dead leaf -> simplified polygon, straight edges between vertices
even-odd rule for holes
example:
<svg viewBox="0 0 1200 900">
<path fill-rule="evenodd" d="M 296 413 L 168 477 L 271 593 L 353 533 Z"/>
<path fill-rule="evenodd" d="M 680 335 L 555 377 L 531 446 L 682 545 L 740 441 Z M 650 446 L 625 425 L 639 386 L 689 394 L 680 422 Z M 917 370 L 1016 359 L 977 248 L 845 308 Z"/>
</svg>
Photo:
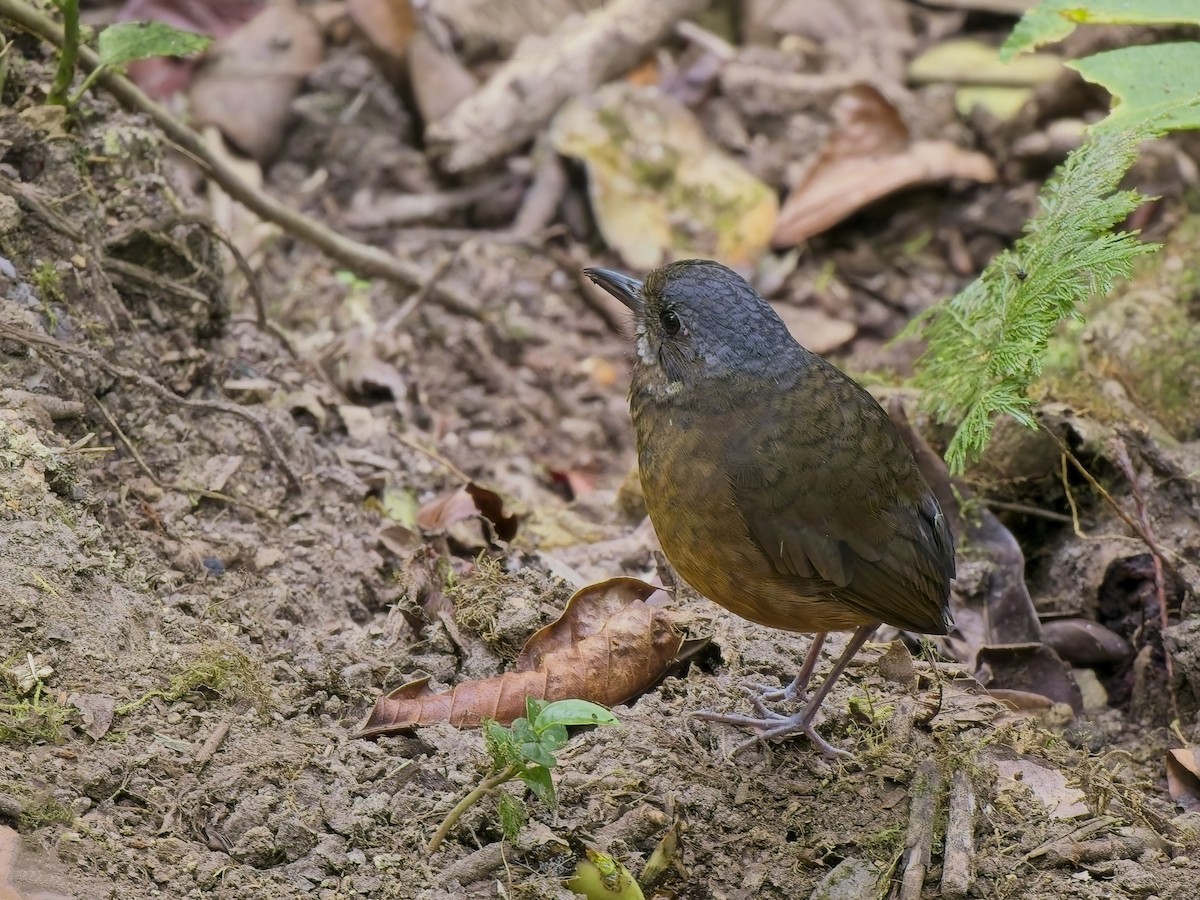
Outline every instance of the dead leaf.
<svg viewBox="0 0 1200 900">
<path fill-rule="evenodd" d="M 1166 769 L 1169 797 L 1186 811 L 1200 811 L 1200 747 L 1190 747 L 1170 749 L 1166 757 Z"/>
<path fill-rule="evenodd" d="M 655 685 L 678 655 L 683 640 L 665 611 L 644 602 L 660 589 L 632 578 L 618 577 L 584 587 L 571 597 L 560 619 L 530 636 L 510 672 L 490 678 L 464 682 L 443 693 L 433 692 L 426 677 L 405 685 L 380 698 L 357 736 L 372 737 L 391 734 L 419 725 L 447 722 L 458 727 L 476 727 L 486 718 L 507 724 L 524 714 L 526 696 L 546 700 L 585 699 L 611 707 L 624 702 Z"/>
<path fill-rule="evenodd" d="M 1050 698 L 1040 693 L 1011 689 L 995 688 L 988 691 L 991 696 L 1017 711 L 1042 712 L 1049 710 L 1055 703 Z"/>
<path fill-rule="evenodd" d="M 1078 667 L 1087 667 L 1121 662 L 1134 656 L 1133 646 L 1123 637 L 1095 621 L 1079 618 L 1066 618 L 1042 622 L 1042 639 L 1056 651 L 1061 658 Z"/>
<path fill-rule="evenodd" d="M 597 385 L 604 388 L 610 388 L 614 386 L 621 374 L 613 363 L 603 357 L 595 356 L 590 356 L 577 363 L 577 370 L 585 374 Z"/>
<path fill-rule="evenodd" d="M 379 532 L 379 542 L 385 548 L 396 556 L 403 558 L 421 546 L 423 542 L 421 536 L 415 531 L 400 524 L 392 523 L 381 528 Z"/>
<path fill-rule="evenodd" d="M 253 568 L 257 571 L 263 571 L 274 566 L 283 559 L 285 554 L 281 549 L 274 547 L 264 547 L 257 548 L 253 560 Z"/>
<path fill-rule="evenodd" d="M 209 179 L 207 193 L 213 222 L 225 233 L 250 266 L 254 267 L 260 260 L 262 252 L 283 231 L 278 225 L 263 220 L 242 204 L 236 201 L 213 179 Z M 256 188 L 262 188 L 264 180 L 262 168 L 257 161 L 240 155 L 231 148 L 219 128 L 214 125 L 206 125 L 202 130 L 205 145 L 211 154 L 237 173 L 242 180 Z M 231 253 L 226 265 L 227 272 L 235 271 L 237 264 Z"/>
<path fill-rule="evenodd" d="M 423 505 L 417 513 L 416 523 L 423 531 L 433 533 L 444 533 L 457 523 L 475 517 L 481 517 L 491 524 L 497 538 L 506 542 L 511 541 L 516 535 L 519 517 L 505 513 L 503 500 L 497 493 L 472 482 L 452 492 Z"/>
<path fill-rule="evenodd" d="M 696 117 L 683 105 L 656 88 L 618 82 L 604 86 L 592 95 L 577 97 L 563 106 L 551 125 L 551 139 L 558 152 L 582 160 L 587 167 L 589 194 L 599 230 L 608 245 L 618 252 L 629 266 L 642 272 L 674 259 L 699 256 L 711 257 L 733 267 L 752 268 L 766 251 L 778 212 L 776 193 L 709 140 Z"/>
<path fill-rule="evenodd" d="M 475 93 L 479 85 L 478 80 L 453 54 L 443 51 L 424 32 L 418 32 L 411 42 L 407 56 L 408 75 L 417 109 L 424 123 L 435 122 L 449 114 L 465 99 Z"/>
<path fill-rule="evenodd" d="M 596 483 L 595 474 L 576 469 L 549 469 L 548 473 L 553 484 L 562 488 L 569 502 L 590 493 L 595 489 Z"/>
<path fill-rule="evenodd" d="M 357 397 L 372 398 L 385 395 L 395 402 L 402 401 L 407 397 L 407 387 L 402 374 L 394 365 L 377 357 L 369 344 L 364 344 L 351 353 L 345 363 L 343 374 L 339 380 L 348 391 Z"/>
<path fill-rule="evenodd" d="M 382 59 L 385 72 L 390 77 L 403 63 L 410 45 L 417 31 L 416 20 L 410 0 L 347 0 L 346 10 L 360 32 Z"/>
<path fill-rule="evenodd" d="M 625 74 L 624 81 L 639 87 L 654 86 L 660 83 L 662 76 L 656 57 L 650 56 Z"/>
<path fill-rule="evenodd" d="M 949 141 L 921 141 L 910 144 L 908 130 L 895 107 L 874 87 L 861 83 L 840 96 L 833 108 L 835 125 L 817 159 L 801 181 L 790 192 L 780 212 L 772 243 L 776 247 L 793 246 L 827 229 L 868 204 L 901 189 L 959 178 L 983 182 L 993 182 L 998 175 L 990 158 L 961 148 Z"/>
<path fill-rule="evenodd" d="M 843 346 L 855 336 L 857 329 L 855 324 L 846 320 L 833 318 L 821 310 L 807 307 L 799 307 L 786 303 L 777 303 L 771 305 L 783 321 L 794 338 L 813 353 L 826 354 Z"/>
<path fill-rule="evenodd" d="M 389 428 L 388 418 L 377 415 L 368 407 L 348 404 L 337 405 L 337 410 L 348 435 L 353 442 L 360 445 L 369 445 L 387 438 Z"/>
<path fill-rule="evenodd" d="M 240 467 L 245 457 L 238 455 L 216 454 L 208 459 L 204 465 L 202 479 L 204 485 L 207 490 L 215 492 L 223 491 L 229 479 Z"/>
<path fill-rule="evenodd" d="M 99 741 L 110 729 L 114 718 L 115 699 L 104 695 L 87 693 L 71 693 L 66 700 L 79 711 L 83 730 L 95 741 Z"/>
<path fill-rule="evenodd" d="M 1076 714 L 1084 709 L 1081 693 L 1071 674 L 1071 668 L 1042 639 L 1042 628 L 1025 579 L 1025 557 L 1014 535 L 986 507 L 968 521 L 961 516 L 960 504 L 975 495 L 966 483 L 952 481 L 945 463 L 909 423 L 900 396 L 892 396 L 887 410 L 945 511 L 956 539 L 970 544 L 974 552 L 960 556 L 951 601 L 955 627 L 940 642 L 952 656 L 965 664 L 988 690 L 999 688 L 1037 693 L 1069 706 Z"/>
<path fill-rule="evenodd" d="M 1019 784 L 1025 786 L 1040 803 L 1044 805 L 1051 819 L 1073 819 L 1089 815 L 1090 811 L 1087 805 L 1085 796 L 1079 788 L 1070 785 L 1066 775 L 1058 769 L 1027 756 L 1017 756 L 1013 758 L 998 757 L 994 759 L 998 772 L 997 791 L 1002 792 L 1015 789 Z"/>
<path fill-rule="evenodd" d="M 897 639 L 890 644 L 887 651 L 880 657 L 877 664 L 881 675 L 885 680 L 908 686 L 915 685 L 917 680 L 917 675 L 911 654 L 903 641 Z"/>
<path fill-rule="evenodd" d="M 273 156 L 281 143 L 292 100 L 306 77 L 321 62 L 324 52 L 323 38 L 317 25 L 309 16 L 294 8 L 280 4 L 269 6 L 247 24 L 214 44 L 192 83 L 190 94 L 193 115 L 199 123 L 216 125 L 228 139 L 248 155 L 261 162 Z"/>
</svg>

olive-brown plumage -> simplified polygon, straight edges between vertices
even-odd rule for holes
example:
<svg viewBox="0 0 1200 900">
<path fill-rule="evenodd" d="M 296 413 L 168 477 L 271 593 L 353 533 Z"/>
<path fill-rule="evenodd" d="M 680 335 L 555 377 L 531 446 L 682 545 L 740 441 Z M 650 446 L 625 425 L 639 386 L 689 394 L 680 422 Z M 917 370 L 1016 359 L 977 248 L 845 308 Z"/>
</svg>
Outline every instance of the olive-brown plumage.
<svg viewBox="0 0 1200 900">
<path fill-rule="evenodd" d="M 740 616 L 775 628 L 818 633 L 799 676 L 786 691 L 766 691 L 765 699 L 793 698 L 805 692 L 826 631 L 857 629 L 830 677 L 799 714 L 784 718 L 755 699 L 762 718 L 704 714 L 706 718 L 752 727 L 764 738 L 804 731 L 826 754 L 841 755 L 812 728 L 818 707 L 847 661 L 881 621 L 917 632 L 945 634 L 949 625 L 949 584 L 954 574 L 953 540 L 937 502 L 887 414 L 858 383 L 796 342 L 772 308 L 736 273 L 711 261 L 689 260 L 655 270 L 642 282 L 609 270 L 589 269 L 586 274 L 635 312 L 637 358 L 630 393 L 641 479 L 649 513 L 667 557 L 691 587 Z"/>
</svg>

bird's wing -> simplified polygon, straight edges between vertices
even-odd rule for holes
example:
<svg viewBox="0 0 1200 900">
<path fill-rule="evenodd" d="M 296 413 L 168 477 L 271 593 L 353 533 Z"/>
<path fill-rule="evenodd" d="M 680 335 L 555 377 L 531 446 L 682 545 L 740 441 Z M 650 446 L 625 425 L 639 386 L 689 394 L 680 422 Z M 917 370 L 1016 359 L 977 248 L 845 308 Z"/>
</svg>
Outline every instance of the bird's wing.
<svg viewBox="0 0 1200 900">
<path fill-rule="evenodd" d="M 924 633 L 945 633 L 949 623 L 947 603 L 949 581 L 954 575 L 953 543 L 946 520 L 890 420 L 870 395 L 835 370 L 836 377 L 821 369 L 808 375 L 797 387 L 755 407 L 747 428 L 729 429 L 746 437 L 730 438 L 728 466 L 738 509 L 749 531 L 778 571 L 804 581 L 798 590 L 825 592 L 881 621 Z M 803 420 L 785 412 L 797 408 L 805 410 Z M 805 402 L 798 407 L 793 393 L 803 391 Z"/>
</svg>

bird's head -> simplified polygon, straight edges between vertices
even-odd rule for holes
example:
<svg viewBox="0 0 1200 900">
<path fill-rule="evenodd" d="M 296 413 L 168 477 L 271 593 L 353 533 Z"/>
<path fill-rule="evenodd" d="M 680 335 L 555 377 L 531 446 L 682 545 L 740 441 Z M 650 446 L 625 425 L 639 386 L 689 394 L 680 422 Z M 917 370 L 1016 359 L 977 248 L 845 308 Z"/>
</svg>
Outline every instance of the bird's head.
<svg viewBox="0 0 1200 900">
<path fill-rule="evenodd" d="M 777 368 L 793 367 L 798 346 L 781 319 L 742 276 L 721 264 L 706 260 L 688 260 L 672 263 L 650 272 L 643 281 L 616 271 L 600 268 L 586 268 L 583 273 L 633 311 L 639 365 L 660 370 L 667 383 L 683 385 L 742 372 L 769 374 Z"/>
</svg>

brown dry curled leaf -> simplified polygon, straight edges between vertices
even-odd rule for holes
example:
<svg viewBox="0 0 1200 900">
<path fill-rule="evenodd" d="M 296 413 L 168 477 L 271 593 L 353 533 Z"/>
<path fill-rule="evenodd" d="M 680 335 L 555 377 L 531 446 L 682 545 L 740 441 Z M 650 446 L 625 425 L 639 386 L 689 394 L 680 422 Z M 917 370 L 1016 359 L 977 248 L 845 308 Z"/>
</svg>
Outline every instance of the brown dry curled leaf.
<svg viewBox="0 0 1200 900">
<path fill-rule="evenodd" d="M 900 189 L 959 178 L 983 182 L 995 181 L 997 174 L 992 161 L 982 154 L 962 149 L 950 141 L 911 141 L 908 129 L 893 105 L 872 85 L 859 84 L 842 94 L 833 106 L 835 125 L 815 163 L 791 191 L 781 210 L 772 241 L 774 247 L 792 246 L 826 230 L 863 207 Z"/>
<path fill-rule="evenodd" d="M 677 657 L 684 640 L 664 610 L 647 605 L 645 601 L 659 589 L 634 578 L 618 577 L 584 587 L 572 596 L 560 618 L 531 636 L 510 671 L 495 677 L 460 683 L 447 692 L 436 693 L 428 687 L 428 677 L 406 684 L 379 698 L 357 736 L 374 737 L 395 733 L 419 725 L 447 722 L 458 727 L 475 727 L 487 718 L 507 725 L 524 713 L 526 696 L 545 700 L 584 699 L 611 707 L 623 703 L 654 685 Z"/>
<path fill-rule="evenodd" d="M 469 519 L 479 517 L 490 523 L 496 537 L 505 542 L 511 541 L 517 534 L 518 516 L 505 513 L 503 500 L 496 492 L 472 482 L 424 504 L 417 513 L 416 524 L 426 533 L 440 533 L 448 531 L 452 526 Z M 455 538 L 468 545 L 471 541 L 462 541 L 460 535 L 454 534 Z"/>
</svg>

